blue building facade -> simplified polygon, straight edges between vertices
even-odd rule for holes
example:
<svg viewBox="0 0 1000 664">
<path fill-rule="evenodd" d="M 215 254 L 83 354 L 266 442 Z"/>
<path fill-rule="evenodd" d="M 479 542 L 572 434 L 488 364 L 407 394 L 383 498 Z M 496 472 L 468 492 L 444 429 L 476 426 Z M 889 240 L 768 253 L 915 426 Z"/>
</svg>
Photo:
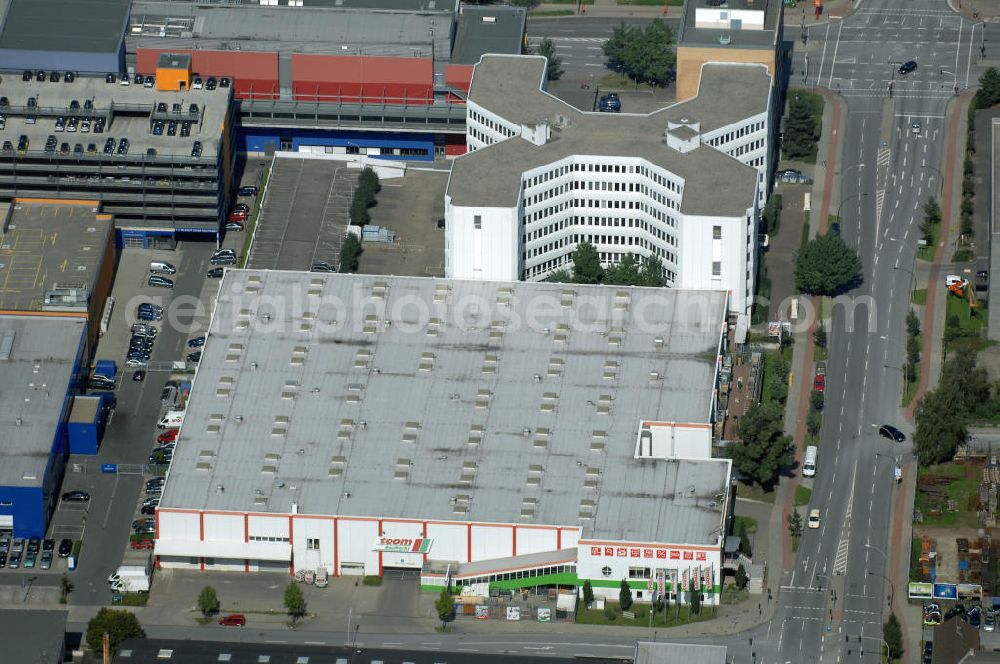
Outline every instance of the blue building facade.
<svg viewBox="0 0 1000 664">
<path fill-rule="evenodd" d="M 278 150 L 291 151 L 326 152 L 337 154 L 358 154 L 363 153 L 372 158 L 418 161 L 433 161 L 435 153 L 435 134 L 379 132 L 366 132 L 285 128 L 239 127 L 237 135 L 239 149 L 252 154 L 270 153 Z"/>
<path fill-rule="evenodd" d="M 43 537 L 58 500 L 70 450 L 68 421 L 74 397 L 81 392 L 85 384 L 87 367 L 87 324 L 85 318 L 18 315 L 0 315 L 0 339 L 11 339 L 9 375 L 5 376 L 6 390 L 12 393 L 10 399 L 3 399 L 3 406 L 13 421 L 0 427 L 0 436 L 10 443 L 0 471 L 0 529 L 13 531 L 15 537 Z M 40 344 L 48 348 L 47 356 L 40 354 Z M 40 452 L 47 453 L 44 464 L 39 462 Z M 55 331 L 45 329 L 51 326 L 60 328 Z M 57 379 L 63 384 L 49 383 Z"/>
</svg>

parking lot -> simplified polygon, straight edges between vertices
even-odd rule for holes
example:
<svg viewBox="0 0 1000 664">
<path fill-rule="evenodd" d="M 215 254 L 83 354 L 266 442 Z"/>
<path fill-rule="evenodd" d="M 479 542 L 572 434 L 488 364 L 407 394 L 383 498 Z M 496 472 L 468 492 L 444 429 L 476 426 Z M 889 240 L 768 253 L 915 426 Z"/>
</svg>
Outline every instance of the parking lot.
<svg viewBox="0 0 1000 664">
<path fill-rule="evenodd" d="M 377 204 L 369 210 L 371 224 L 386 227 L 395 233 L 397 240 L 396 244 L 383 244 L 375 242 L 364 242 L 358 272 L 370 274 L 389 274 L 403 276 L 444 277 L 444 229 L 437 223 L 444 218 L 444 195 L 448 179 L 448 172 L 408 168 L 404 177 L 381 182 L 381 188 L 376 197 Z"/>
</svg>

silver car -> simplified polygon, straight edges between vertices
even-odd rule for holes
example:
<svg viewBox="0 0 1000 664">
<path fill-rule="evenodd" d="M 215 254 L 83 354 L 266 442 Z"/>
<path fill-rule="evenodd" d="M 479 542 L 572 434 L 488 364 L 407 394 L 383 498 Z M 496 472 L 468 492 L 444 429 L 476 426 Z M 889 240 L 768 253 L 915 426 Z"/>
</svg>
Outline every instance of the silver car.
<svg viewBox="0 0 1000 664">
<path fill-rule="evenodd" d="M 46 570 L 50 569 L 52 561 L 52 551 L 43 551 L 41 555 L 40 567 L 42 570 Z"/>
</svg>

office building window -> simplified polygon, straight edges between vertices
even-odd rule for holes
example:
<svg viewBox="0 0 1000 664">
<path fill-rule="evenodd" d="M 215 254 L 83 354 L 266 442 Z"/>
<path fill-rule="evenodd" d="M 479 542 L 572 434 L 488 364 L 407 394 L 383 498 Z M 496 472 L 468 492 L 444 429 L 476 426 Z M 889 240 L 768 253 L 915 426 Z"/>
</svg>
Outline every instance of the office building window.
<svg viewBox="0 0 1000 664">
<path fill-rule="evenodd" d="M 722 236 L 722 227 L 717 225 L 713 227 L 713 239 L 717 240 L 721 240 Z"/>
<path fill-rule="evenodd" d="M 479 230 L 482 226 L 482 222 L 481 215 L 475 215 L 474 218 L 474 229 Z"/>
<path fill-rule="evenodd" d="M 714 261 L 712 264 L 712 276 L 717 277 L 721 276 L 721 261 Z"/>
</svg>

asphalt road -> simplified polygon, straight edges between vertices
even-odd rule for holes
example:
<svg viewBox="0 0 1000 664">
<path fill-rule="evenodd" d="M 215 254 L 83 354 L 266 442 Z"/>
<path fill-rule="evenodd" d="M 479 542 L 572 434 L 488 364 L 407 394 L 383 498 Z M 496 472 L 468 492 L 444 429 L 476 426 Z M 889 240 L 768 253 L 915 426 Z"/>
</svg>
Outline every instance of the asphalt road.
<svg viewBox="0 0 1000 664">
<path fill-rule="evenodd" d="M 880 661 L 882 614 L 893 591 L 906 592 L 889 582 L 890 509 L 896 490 L 892 473 L 897 459 L 911 460 L 911 443 L 896 444 L 878 436 L 877 425 L 888 422 L 904 428 L 899 405 L 905 349 L 905 325 L 922 208 L 929 195 L 940 197 L 947 109 L 956 91 L 978 80 L 981 27 L 951 12 L 944 3 L 931 0 L 871 0 L 846 20 L 808 29 L 807 43 L 796 42 L 791 84 L 826 87 L 839 92 L 846 103 L 846 131 L 839 139 L 842 146 L 839 200 L 831 200 L 831 214 L 839 215 L 844 239 L 858 250 L 864 265 L 864 282 L 850 294 L 850 304 L 833 310 L 824 420 L 817 475 L 809 508 L 821 509 L 822 528 L 805 531 L 792 573 L 783 579 L 779 609 L 767 636 L 755 645 L 760 662 Z M 897 66 L 910 59 L 918 61 L 918 71 L 900 77 Z M 801 37 L 801 30 L 790 23 L 786 35 Z"/>
<path fill-rule="evenodd" d="M 653 19 L 641 18 L 572 17 L 573 18 L 547 18 L 529 19 L 527 30 L 530 48 L 536 49 L 544 37 L 551 39 L 555 47 L 557 55 L 562 58 L 564 70 L 563 78 L 585 80 L 592 75 L 598 77 L 608 72 L 602 48 L 604 43 L 611 35 L 616 27 L 623 23 L 632 26 L 645 26 Z M 679 22 L 679 16 L 669 17 L 664 20 L 675 32 Z"/>
</svg>

